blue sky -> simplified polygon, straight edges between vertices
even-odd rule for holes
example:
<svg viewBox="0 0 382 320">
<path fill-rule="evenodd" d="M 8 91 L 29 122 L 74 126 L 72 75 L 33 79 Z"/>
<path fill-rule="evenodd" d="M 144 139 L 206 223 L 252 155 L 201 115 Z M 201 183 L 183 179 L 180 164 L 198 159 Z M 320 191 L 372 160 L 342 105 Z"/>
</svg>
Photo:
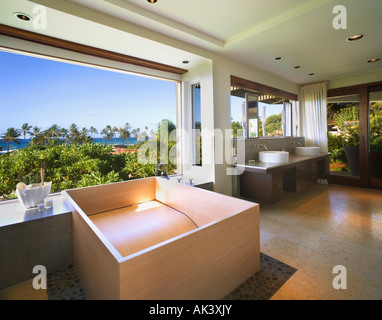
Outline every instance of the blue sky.
<svg viewBox="0 0 382 320">
<path fill-rule="evenodd" d="M 77 124 L 79 128 L 94 126 L 100 131 L 107 125 L 121 127 L 128 121 L 133 127 L 143 130 L 146 125 L 151 129 L 156 128 L 161 119 L 168 119 L 176 123 L 176 84 L 172 82 L 119 73 L 54 61 L 0 51 L 0 134 L 10 127 L 21 128 L 22 124 L 27 122 L 33 126 L 38 126 L 45 129 L 54 124 L 67 128 L 73 123 Z"/>
</svg>

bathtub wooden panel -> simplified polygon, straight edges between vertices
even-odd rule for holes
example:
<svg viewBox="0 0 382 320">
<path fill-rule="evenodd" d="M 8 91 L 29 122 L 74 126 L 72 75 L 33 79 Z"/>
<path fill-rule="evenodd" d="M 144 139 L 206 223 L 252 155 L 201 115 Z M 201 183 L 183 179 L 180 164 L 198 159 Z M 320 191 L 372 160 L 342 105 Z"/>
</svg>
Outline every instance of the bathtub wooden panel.
<svg viewBox="0 0 382 320">
<path fill-rule="evenodd" d="M 86 289 L 86 293 L 89 299 L 98 299 L 102 300 L 109 299 L 115 300 L 120 298 L 119 285 L 119 262 L 113 255 L 87 221 L 83 214 L 76 211 L 72 213 L 73 229 L 73 257 L 74 265 L 83 285 Z"/>
<path fill-rule="evenodd" d="M 231 197 L 226 196 L 218 193 L 197 188 L 191 188 L 187 185 L 172 183 L 174 184 L 170 184 L 164 179 L 156 178 L 156 199 L 188 215 L 199 227 L 232 214 L 246 209 L 252 207 L 254 203 Z"/>
<path fill-rule="evenodd" d="M 253 207 L 241 213 L 180 236 L 177 240 L 168 242 L 141 254 L 122 260 L 120 266 L 121 299 L 220 299 L 230 292 L 260 269 L 259 234 L 259 216 L 258 207 Z"/>
<path fill-rule="evenodd" d="M 70 190 L 66 191 L 69 195 L 80 207 L 85 214 L 90 215 L 111 210 L 149 201 L 155 200 L 155 178 L 148 178 L 146 179 L 140 179 L 90 187 Z"/>
<path fill-rule="evenodd" d="M 197 227 L 187 216 L 157 201 L 152 201 L 144 203 L 89 216 L 89 218 L 105 236 L 124 258 L 136 252 L 187 232 Z"/>
</svg>

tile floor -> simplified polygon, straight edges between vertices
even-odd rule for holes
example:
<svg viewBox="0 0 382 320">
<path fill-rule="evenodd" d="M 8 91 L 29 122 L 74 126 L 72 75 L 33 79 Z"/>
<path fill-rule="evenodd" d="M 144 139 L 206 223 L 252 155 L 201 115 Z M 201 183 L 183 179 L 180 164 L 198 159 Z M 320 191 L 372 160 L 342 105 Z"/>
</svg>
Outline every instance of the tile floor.
<svg viewBox="0 0 382 320">
<path fill-rule="evenodd" d="M 292 299 L 382 299 L 382 190 L 358 188 L 331 184 L 333 185 L 317 185 L 301 194 L 287 194 L 281 202 L 271 205 L 261 205 L 260 234 L 260 244 L 262 252 L 297 269 L 295 273 L 271 299 L 277 300 Z M 343 265 L 346 269 L 346 279 L 347 289 L 333 289 L 333 279 L 338 275 L 332 272 L 335 265 Z"/>
<path fill-rule="evenodd" d="M 358 188 L 338 185 L 316 185 L 300 194 L 287 193 L 282 201 L 272 205 L 261 205 L 260 212 L 260 240 L 261 252 L 273 258 L 281 261 L 297 270 L 270 299 L 276 300 L 305 299 L 323 299 L 327 300 L 338 299 L 382 299 L 382 190 Z M 46 293 L 41 290 L 37 291 L 32 289 L 31 283 L 26 282 L 16 286 L 0 291 L 0 300 L 5 298 L 4 294 L 17 299 L 47 299 Z M 337 274 L 332 273 L 335 265 L 342 265 L 347 269 L 346 280 L 347 289 L 334 289 L 332 283 Z M 39 291 L 41 296 L 37 297 Z"/>
</svg>

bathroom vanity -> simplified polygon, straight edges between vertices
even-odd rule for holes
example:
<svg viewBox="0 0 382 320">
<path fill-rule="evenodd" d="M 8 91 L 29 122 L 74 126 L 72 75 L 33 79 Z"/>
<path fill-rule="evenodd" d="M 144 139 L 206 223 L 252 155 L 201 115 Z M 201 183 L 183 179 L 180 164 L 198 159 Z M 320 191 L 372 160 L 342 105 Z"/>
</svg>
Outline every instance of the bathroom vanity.
<svg viewBox="0 0 382 320">
<path fill-rule="evenodd" d="M 223 195 L 158 177 L 154 177 L 85 188 L 63 191 L 64 201 L 72 209 L 73 233 L 73 260 L 82 283 L 90 299 L 221 299 L 260 269 L 259 229 L 259 204 Z"/>
<path fill-rule="evenodd" d="M 297 155 L 290 152 L 288 161 L 280 163 L 272 163 L 262 162 L 258 160 L 254 161 L 247 161 L 243 165 L 237 164 L 236 167 L 241 167 L 244 171 L 239 177 L 240 196 L 260 202 L 270 203 L 274 203 L 283 199 L 284 191 L 291 192 L 300 192 L 306 189 L 313 184 L 317 183 L 317 179 L 327 179 L 329 172 L 329 154 L 307 155 Z"/>
</svg>

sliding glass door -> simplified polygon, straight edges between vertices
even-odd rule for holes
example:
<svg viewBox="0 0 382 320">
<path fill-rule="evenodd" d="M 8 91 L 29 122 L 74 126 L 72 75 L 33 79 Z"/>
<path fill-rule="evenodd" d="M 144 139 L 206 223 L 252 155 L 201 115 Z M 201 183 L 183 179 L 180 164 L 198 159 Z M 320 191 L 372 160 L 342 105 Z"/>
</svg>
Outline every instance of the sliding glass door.
<svg viewBox="0 0 382 320">
<path fill-rule="evenodd" d="M 350 95 L 346 95 L 331 97 L 327 98 L 328 132 L 328 150 L 331 154 L 330 171 L 330 175 L 358 177 L 360 176 L 359 158 L 359 94 L 352 94 Z"/>
<path fill-rule="evenodd" d="M 328 124 L 328 150 L 331 154 L 330 167 L 330 182 L 365 187 L 371 187 L 382 188 L 382 84 L 378 83 L 378 85 L 362 85 L 351 87 L 328 90 L 327 106 Z"/>
<path fill-rule="evenodd" d="M 382 188 L 382 86 L 378 86 L 369 88 L 369 162 L 370 182 L 370 186 Z"/>
</svg>

